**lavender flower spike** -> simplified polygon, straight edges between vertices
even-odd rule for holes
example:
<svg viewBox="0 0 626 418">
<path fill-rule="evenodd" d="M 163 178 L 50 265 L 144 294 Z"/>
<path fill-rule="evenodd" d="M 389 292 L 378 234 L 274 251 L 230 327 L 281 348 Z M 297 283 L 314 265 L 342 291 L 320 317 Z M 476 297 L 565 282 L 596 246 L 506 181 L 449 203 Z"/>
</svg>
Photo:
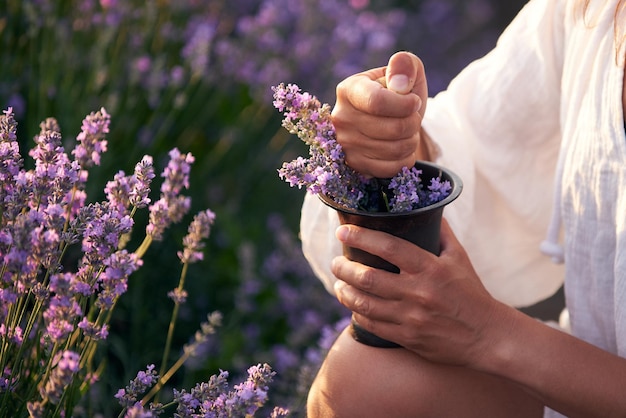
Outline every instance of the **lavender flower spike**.
<svg viewBox="0 0 626 418">
<path fill-rule="evenodd" d="M 130 384 L 123 389 L 119 389 L 115 397 L 121 406 L 126 407 L 130 407 L 134 406 L 138 399 L 144 392 L 158 381 L 159 377 L 155 370 L 155 366 L 152 364 L 147 366 L 146 371 L 139 371 L 136 377 L 128 383 Z"/>
<path fill-rule="evenodd" d="M 215 215 L 211 210 L 207 209 L 207 210 L 200 212 L 195 216 L 188 229 L 188 234 L 183 239 L 184 251 L 178 252 L 178 256 L 183 263 L 193 263 L 203 259 L 203 254 L 201 250 L 205 247 L 202 240 L 208 238 L 210 232 L 210 228 L 214 221 Z"/>
<path fill-rule="evenodd" d="M 23 160 L 19 151 L 19 145 L 17 139 L 17 123 L 15 120 L 12 108 L 9 107 L 7 110 L 4 110 L 2 115 L 0 115 L 0 205 L 4 202 L 6 196 L 12 193 L 15 187 L 13 178 L 17 176 L 23 165 Z"/>
<path fill-rule="evenodd" d="M 142 159 L 135 167 L 134 177 L 135 181 L 130 192 L 130 202 L 134 207 L 141 208 L 145 207 L 150 203 L 150 199 L 148 196 L 150 192 L 150 187 L 152 179 L 155 177 L 153 165 L 153 160 L 151 156 L 147 155 L 142 158 Z"/>
<path fill-rule="evenodd" d="M 161 186 L 161 196 L 159 200 L 149 207 L 150 215 L 149 223 L 146 229 L 146 235 L 155 240 L 161 240 L 163 232 L 170 224 L 179 222 L 188 211 L 190 207 L 190 198 L 180 195 L 181 190 L 189 188 L 189 174 L 194 158 L 191 153 L 181 154 L 176 147 L 169 152 L 170 160 L 166 168 L 161 175 L 165 179 Z"/>
<path fill-rule="evenodd" d="M 107 142 L 104 136 L 109 132 L 110 116 L 103 107 L 97 112 L 93 112 L 83 120 L 81 133 L 77 137 L 78 143 L 72 153 L 80 165 L 83 170 L 91 167 L 91 166 L 100 164 L 100 155 L 107 150 Z"/>
<path fill-rule="evenodd" d="M 278 170 L 280 178 L 288 182 L 291 186 L 306 187 L 308 191 L 315 194 L 320 193 L 328 195 L 339 203 L 351 208 L 358 208 L 364 195 L 360 190 L 367 181 L 345 163 L 345 156 L 340 144 L 336 140 L 334 127 L 330 115 L 330 106 L 326 104 L 321 104 L 317 98 L 307 93 L 303 93 L 297 85 L 293 84 L 286 85 L 282 84 L 272 88 L 274 92 L 274 106 L 284 114 L 283 125 L 290 133 L 295 134 L 309 147 L 310 158 L 306 159 L 300 157 L 290 163 L 285 163 L 282 168 Z"/>
<path fill-rule="evenodd" d="M 60 356 L 47 382 L 41 391 L 42 398 L 47 400 L 56 405 L 60 400 L 67 385 L 70 384 L 74 376 L 79 370 L 80 355 L 72 351 L 65 351 L 59 354 Z"/>
<path fill-rule="evenodd" d="M 168 165 L 163 172 L 161 176 L 165 178 L 165 179 L 161 186 L 161 191 L 162 195 L 168 198 L 172 198 L 179 195 L 183 188 L 188 190 L 189 186 L 189 177 L 191 166 L 195 159 L 191 153 L 183 154 L 182 155 L 176 147 L 169 152 L 170 159 Z"/>
</svg>

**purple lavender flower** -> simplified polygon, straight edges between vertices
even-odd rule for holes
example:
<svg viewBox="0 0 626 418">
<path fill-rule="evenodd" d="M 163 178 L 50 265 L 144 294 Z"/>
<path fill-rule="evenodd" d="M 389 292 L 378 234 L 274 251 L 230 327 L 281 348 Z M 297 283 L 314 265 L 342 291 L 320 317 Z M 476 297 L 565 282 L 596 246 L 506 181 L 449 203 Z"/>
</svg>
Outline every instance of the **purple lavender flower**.
<svg viewBox="0 0 626 418">
<path fill-rule="evenodd" d="M 110 116 L 103 107 L 97 112 L 93 112 L 83 120 L 82 129 L 77 138 L 78 144 L 72 152 L 72 153 L 83 170 L 91 167 L 91 166 L 100 164 L 100 155 L 107 150 L 107 141 L 104 136 L 109 132 Z"/>
<path fill-rule="evenodd" d="M 16 326 L 12 328 L 7 328 L 4 323 L 0 325 L 0 335 L 7 340 L 13 342 L 16 346 L 20 346 L 23 341 L 23 330 L 20 326 Z"/>
<path fill-rule="evenodd" d="M 29 151 L 29 155 L 35 160 L 35 167 L 32 180 L 33 201 L 38 207 L 45 206 L 50 203 L 61 203 L 67 198 L 70 191 L 78 182 L 80 168 L 77 162 L 70 161 L 61 144 L 61 134 L 57 121 L 53 118 L 49 118 L 40 124 L 40 133 L 34 138 L 37 146 Z"/>
<path fill-rule="evenodd" d="M 75 375 L 80 369 L 80 356 L 75 352 L 68 350 L 59 353 L 59 357 L 55 362 L 54 367 L 47 381 L 41 391 L 41 395 L 44 400 L 47 400 L 53 404 L 57 404 L 60 400 L 66 387 L 71 383 Z"/>
<path fill-rule="evenodd" d="M 222 322 L 222 315 L 219 311 L 215 311 L 207 315 L 207 321 L 201 323 L 201 329 L 194 334 L 193 341 L 183 347 L 183 351 L 191 357 L 196 356 L 197 352 L 202 352 L 202 347 L 209 342 L 209 336 L 215 333 L 217 327 L 221 326 Z"/>
<path fill-rule="evenodd" d="M 45 120 L 29 154 L 34 159 L 34 170 L 24 170 L 17 145 L 16 126 L 11 109 L 0 116 L 0 150 L 4 159 L 0 164 L 0 261 L 2 268 L 0 279 L 0 337 L 4 343 L 3 373 L 0 377 L 0 391 L 17 393 L 4 404 L 36 417 L 50 415 L 54 410 L 70 412 L 77 401 L 71 394 L 78 393 L 80 385 L 91 385 L 98 380 L 97 367 L 93 367 L 92 356 L 98 342 L 107 338 L 109 330 L 108 319 L 117 299 L 127 290 L 128 277 L 142 265 L 141 256 L 123 249 L 124 238 L 131 232 L 135 210 L 149 205 L 150 184 L 155 175 L 151 157 L 145 156 L 130 177 L 119 171 L 105 187 L 106 201 L 85 205 L 84 190 L 88 167 L 99 162 L 100 153 L 107 148 L 104 134 L 108 131 L 109 115 L 103 110 L 86 118 L 74 154 L 75 160 L 71 162 L 63 148 L 58 123 L 51 118 Z M 180 194 L 189 187 L 189 174 L 193 156 L 174 149 L 170 153 L 170 161 L 162 175 L 161 198 L 151 208 L 152 220 L 157 219 L 160 211 L 164 221 L 153 227 L 153 231 L 180 220 L 189 208 L 191 199 Z M 141 372 L 117 397 L 125 408 L 125 417 L 156 417 L 163 407 L 153 402 L 147 410 L 137 400 L 137 396 L 157 382 L 158 376 L 150 365 L 145 372 Z M 203 239 L 207 238 L 216 215 L 207 209 L 195 216 L 183 241 L 185 249 L 179 255 L 185 265 L 202 259 Z M 184 347 L 183 360 L 195 355 L 201 345 L 206 344 L 222 317 L 215 312 L 202 324 L 193 341 Z M 82 257 L 61 263 L 69 245 L 79 243 Z M 178 305 L 184 301 L 186 293 L 182 287 L 172 294 Z M 79 382 L 75 377 L 84 363 L 86 371 Z M 31 377 L 43 373 L 43 383 L 39 384 Z M 24 400 L 22 393 L 31 393 L 35 396 Z M 77 271 L 66 271 L 76 262 Z"/>
<path fill-rule="evenodd" d="M 103 340 L 107 338 L 108 334 L 108 326 L 105 324 L 100 326 L 90 321 L 85 317 L 78 323 L 77 327 L 82 330 L 84 335 L 94 340 Z"/>
<path fill-rule="evenodd" d="M 82 310 L 76 300 L 71 296 L 64 294 L 57 294 L 50 300 L 48 308 L 44 311 L 43 315 L 46 325 L 46 335 L 51 341 L 55 343 L 63 341 L 74 329 L 74 324 L 79 316 L 83 314 Z"/>
<path fill-rule="evenodd" d="M 164 231 L 170 224 L 179 222 L 188 211 L 190 207 L 190 198 L 180 195 L 182 190 L 189 188 L 189 176 L 191 165 L 194 161 L 194 157 L 190 153 L 182 155 L 176 147 L 169 152 L 170 158 L 168 165 L 161 175 L 165 179 L 161 186 L 161 198 L 149 207 L 150 213 L 150 218 L 148 226 L 146 228 L 146 234 L 156 240 L 160 240 Z"/>
<path fill-rule="evenodd" d="M 177 253 L 182 263 L 193 263 L 203 259 L 203 254 L 201 250 L 204 248 L 204 244 L 202 240 L 207 238 L 210 232 L 210 228 L 214 221 L 216 215 L 209 209 L 198 213 L 190 224 L 188 230 L 188 234 L 183 238 L 184 250 Z"/>
<path fill-rule="evenodd" d="M 217 375 L 212 375 L 208 383 L 197 384 L 189 394 L 185 391 L 174 391 L 174 401 L 178 403 L 177 415 L 181 417 L 216 417 L 253 416 L 268 399 L 267 391 L 275 373 L 268 364 L 259 365 L 248 368 L 248 376 L 245 381 L 234 386 L 232 390 L 228 391 L 228 372 L 222 371 Z M 283 416 L 288 412 L 283 408 L 275 409 L 276 416 Z"/>
<path fill-rule="evenodd" d="M 116 173 L 113 180 L 108 182 L 104 190 L 107 196 L 108 202 L 120 212 L 126 212 L 130 206 L 137 208 L 142 208 L 147 206 L 150 202 L 149 196 L 151 181 L 155 176 L 153 166 L 152 157 L 145 155 L 140 162 L 135 165 L 135 170 L 133 175 L 128 176 L 122 171 Z"/>
<path fill-rule="evenodd" d="M 221 370 L 219 374 L 213 375 L 210 377 L 208 382 L 202 382 L 195 385 L 189 393 L 184 390 L 174 390 L 174 401 L 178 404 L 176 412 L 182 418 L 196 418 L 196 411 L 206 406 L 210 405 L 211 401 L 218 398 L 221 394 L 228 391 L 228 380 L 229 372 Z"/>
<path fill-rule="evenodd" d="M 351 208 L 357 208 L 364 194 L 360 190 L 365 180 L 356 172 L 345 164 L 345 158 L 340 144 L 336 141 L 334 128 L 330 119 L 330 106 L 326 104 L 322 105 L 317 98 L 307 93 L 302 93 L 299 87 L 293 84 L 286 85 L 281 84 L 272 88 L 274 92 L 274 106 L 284 114 L 283 126 L 291 133 L 297 135 L 309 148 L 310 159 L 298 158 L 290 163 L 286 163 L 279 171 L 279 176 L 292 186 L 305 187 L 312 193 L 321 193 L 331 196 L 334 200 Z"/>
<path fill-rule="evenodd" d="M 175 303 L 179 305 L 184 304 L 186 301 L 188 296 L 188 292 L 183 289 L 177 288 L 167 293 L 167 296 Z"/>
<path fill-rule="evenodd" d="M 243 382 L 234 386 L 233 390 L 226 398 L 224 405 L 231 415 L 239 415 L 244 416 L 253 415 L 260 407 L 264 405 L 268 398 L 269 385 L 272 381 L 276 373 L 271 368 L 268 364 L 251 366 L 247 371 L 249 377 Z"/>
<path fill-rule="evenodd" d="M 289 416 L 290 412 L 289 409 L 282 407 L 276 406 L 272 411 L 270 414 L 269 418 L 273 418 L 284 417 Z"/>
<path fill-rule="evenodd" d="M 15 211 L 6 213 L 8 208 L 5 207 L 9 202 L 18 200 L 15 196 L 15 181 L 23 165 L 23 160 L 19 151 L 19 145 L 17 141 L 17 123 L 15 120 L 12 108 L 7 108 L 0 117 L 0 205 L 8 218 L 20 211 L 22 206 L 17 201 L 15 207 L 20 208 Z"/>
<path fill-rule="evenodd" d="M 422 172 L 414 167 L 410 169 L 404 167 L 400 173 L 392 179 L 389 185 L 389 189 L 393 194 L 390 204 L 393 212 L 401 212 L 408 211 L 431 205 L 440 201 L 447 197 L 450 193 L 451 189 L 451 183 L 438 177 L 432 178 L 429 186 L 425 190 L 420 177 Z"/>
<path fill-rule="evenodd" d="M 427 201 L 431 204 L 440 201 L 444 198 L 448 196 L 451 190 L 451 185 L 449 181 L 443 181 L 439 178 L 432 178 L 431 183 L 428 187 L 428 196 Z"/>
<path fill-rule="evenodd" d="M 62 256 L 61 245 L 65 237 L 63 231 L 66 219 L 64 208 L 62 205 L 54 203 L 44 208 L 43 212 L 44 216 L 44 231 L 41 237 L 40 244 L 37 248 L 38 252 L 36 255 L 43 267 L 51 271 L 55 271 L 59 268 Z"/>
<path fill-rule="evenodd" d="M 208 19 L 194 19 L 190 22 L 188 30 L 189 36 L 187 43 L 183 48 L 181 55 L 189 64 L 190 69 L 193 76 L 198 78 L 206 76 L 210 69 L 209 65 L 210 61 L 210 55 L 214 38 L 216 34 L 217 22 L 211 17 Z"/>
<path fill-rule="evenodd" d="M 400 173 L 391 180 L 388 187 L 393 192 L 393 196 L 390 202 L 391 212 L 404 212 L 409 211 L 420 205 L 421 201 L 418 192 L 421 180 L 420 181 L 421 170 L 418 170 L 414 167 L 411 168 L 403 167 Z"/>
<path fill-rule="evenodd" d="M 191 166 L 195 159 L 191 153 L 183 154 L 182 155 L 176 147 L 169 152 L 170 159 L 167 166 L 161 176 L 165 179 L 161 186 L 161 194 L 167 197 L 171 198 L 179 195 L 182 190 L 189 188 L 189 177 Z"/>
<path fill-rule="evenodd" d="M 129 276 L 141 266 L 142 262 L 136 255 L 125 250 L 121 250 L 112 254 L 101 262 L 105 268 L 103 272 L 99 275 L 98 280 L 101 289 L 98 295 L 96 305 L 104 308 L 111 308 L 113 304 L 127 289 L 127 281 Z"/>
<path fill-rule="evenodd" d="M 23 212 L 17 215 L 13 222 L 6 225 L 4 229 L 5 241 L 10 243 L 10 245 L 5 245 L 0 255 L 3 259 L 4 273 L 4 277 L 9 279 L 12 283 L 17 294 L 25 294 L 34 286 L 37 281 L 37 275 L 39 271 L 39 259 L 36 257 L 44 252 L 42 248 L 45 244 L 43 237 L 45 233 L 43 225 L 45 224 L 45 218 L 43 212 L 32 210 L 27 212 Z"/>
<path fill-rule="evenodd" d="M 14 388 L 14 385 L 17 379 L 12 376 L 12 372 L 10 368 L 5 367 L 0 377 L 0 392 L 12 392 Z"/>
<path fill-rule="evenodd" d="M 151 410 L 147 410 L 142 406 L 140 402 L 137 403 L 129 407 L 124 415 L 124 418 L 156 418 L 160 415 Z"/>
<path fill-rule="evenodd" d="M 137 208 L 141 208 L 145 207 L 150 203 L 150 199 L 148 196 L 150 192 L 150 187 L 152 179 L 155 177 L 153 165 L 153 160 L 151 156 L 145 155 L 140 162 L 136 164 L 134 174 L 135 181 L 132 186 L 130 193 L 130 204 Z"/>
<path fill-rule="evenodd" d="M 104 191 L 111 207 L 115 208 L 118 212 L 122 213 L 126 212 L 130 202 L 130 197 L 131 189 L 133 186 L 134 180 L 132 176 L 128 176 L 122 171 L 115 174 L 113 180 L 107 182 Z"/>
<path fill-rule="evenodd" d="M 91 264 L 97 264 L 107 258 L 117 250 L 122 236 L 130 232 L 133 225 L 133 219 L 108 203 L 104 202 L 90 205 L 93 211 L 93 216 L 90 221 L 84 227 L 82 247 L 85 259 Z"/>
<path fill-rule="evenodd" d="M 237 81 L 248 85 L 256 97 L 265 98 L 268 92 L 262 86 L 275 85 L 281 80 L 287 79 L 302 83 L 322 93 L 322 97 L 331 98 L 334 92 L 329 86 L 333 86 L 348 75 L 376 66 L 383 62 L 393 53 L 396 40 L 404 25 L 404 11 L 386 7 L 369 10 L 364 7 L 354 7 L 344 1 L 336 0 L 297 2 L 286 0 L 272 0 L 258 2 L 245 13 L 241 0 L 232 3 L 238 20 L 232 37 L 216 37 L 214 49 L 215 59 L 222 69 L 221 73 L 228 74 Z"/>
<path fill-rule="evenodd" d="M 128 385 L 123 389 L 119 389 L 115 397 L 121 406 L 126 407 L 133 407 L 144 392 L 158 382 L 159 377 L 153 364 L 147 366 L 146 371 L 139 371 L 134 379 L 130 381 Z"/>
</svg>

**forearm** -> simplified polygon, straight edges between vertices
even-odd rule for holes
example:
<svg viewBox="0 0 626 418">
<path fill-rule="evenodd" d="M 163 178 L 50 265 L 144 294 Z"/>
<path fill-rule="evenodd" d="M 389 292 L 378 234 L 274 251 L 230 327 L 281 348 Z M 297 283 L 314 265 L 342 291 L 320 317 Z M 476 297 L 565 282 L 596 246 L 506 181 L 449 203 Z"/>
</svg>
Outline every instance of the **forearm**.
<svg viewBox="0 0 626 418">
<path fill-rule="evenodd" d="M 509 308 L 500 326 L 503 337 L 493 344 L 493 349 L 481 359 L 479 369 L 486 372 L 502 376 L 520 384 L 528 391 L 554 409 L 570 417 L 624 417 L 626 413 L 626 359 L 618 357 L 565 333 L 547 326 L 534 319 Z"/>
</svg>

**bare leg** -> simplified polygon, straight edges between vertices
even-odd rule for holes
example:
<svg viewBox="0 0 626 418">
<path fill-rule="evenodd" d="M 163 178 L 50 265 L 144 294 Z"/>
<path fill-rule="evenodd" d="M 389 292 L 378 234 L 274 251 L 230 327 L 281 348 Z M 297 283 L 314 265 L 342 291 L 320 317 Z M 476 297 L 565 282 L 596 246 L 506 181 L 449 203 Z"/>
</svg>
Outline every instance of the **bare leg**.
<svg viewBox="0 0 626 418">
<path fill-rule="evenodd" d="M 431 363 L 404 349 L 386 349 L 374 348 L 355 342 L 345 330 L 331 349 L 310 390 L 307 405 L 308 418 L 341 418 L 446 417 L 464 418 L 475 417 L 539 418 L 543 416 L 543 406 L 519 387 L 503 379 L 464 368 Z"/>
</svg>

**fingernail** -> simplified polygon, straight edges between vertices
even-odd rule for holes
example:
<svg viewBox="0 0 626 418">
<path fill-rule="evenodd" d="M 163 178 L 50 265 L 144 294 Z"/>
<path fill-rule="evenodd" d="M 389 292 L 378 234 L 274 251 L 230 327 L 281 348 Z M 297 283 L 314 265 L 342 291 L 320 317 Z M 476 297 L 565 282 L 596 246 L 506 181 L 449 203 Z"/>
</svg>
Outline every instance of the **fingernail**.
<svg viewBox="0 0 626 418">
<path fill-rule="evenodd" d="M 341 241 L 345 241 L 347 238 L 349 230 L 347 226 L 345 225 L 340 225 L 336 230 L 336 237 Z"/>
<path fill-rule="evenodd" d="M 418 95 L 416 104 L 415 106 L 414 113 L 418 112 L 421 109 L 422 105 L 422 101 L 420 97 Z"/>
<path fill-rule="evenodd" d="M 342 291 L 341 290 L 345 287 L 346 283 L 340 280 L 336 280 L 338 281 L 335 281 L 334 285 L 333 285 L 335 293 L 338 294 Z"/>
<path fill-rule="evenodd" d="M 387 85 L 388 89 L 396 92 L 402 94 L 408 93 L 409 89 L 409 79 L 406 75 L 400 74 L 395 74 L 397 75 L 392 75 Z"/>
</svg>

